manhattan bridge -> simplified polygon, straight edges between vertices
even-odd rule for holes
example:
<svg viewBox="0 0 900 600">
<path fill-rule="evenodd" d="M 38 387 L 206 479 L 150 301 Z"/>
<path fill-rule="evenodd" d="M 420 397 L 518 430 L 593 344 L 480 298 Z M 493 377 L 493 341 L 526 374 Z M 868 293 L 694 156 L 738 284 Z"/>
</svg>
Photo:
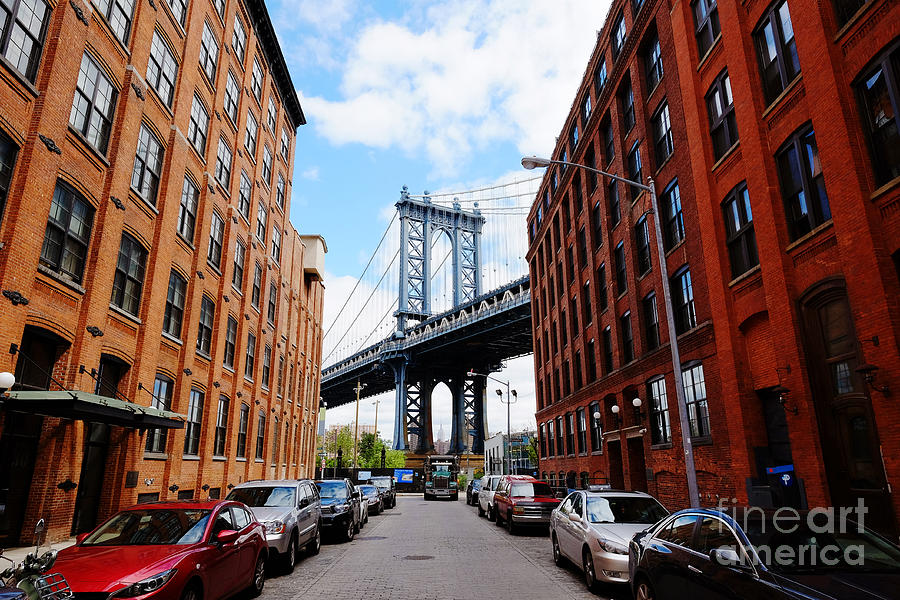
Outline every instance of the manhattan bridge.
<svg viewBox="0 0 900 600">
<path fill-rule="evenodd" d="M 531 353 L 532 345 L 529 276 L 525 256 L 528 247 L 526 219 L 540 181 L 539 177 L 463 192 L 414 195 L 404 186 L 392 218 L 351 291 L 325 332 L 321 395 L 329 409 L 355 401 L 359 385 L 361 399 L 395 390 L 394 449 L 423 454 L 433 449 L 432 414 L 432 392 L 438 384 L 444 383 L 452 393 L 450 452 L 482 454 L 486 432 L 486 375 L 501 369 L 503 361 Z"/>
</svg>

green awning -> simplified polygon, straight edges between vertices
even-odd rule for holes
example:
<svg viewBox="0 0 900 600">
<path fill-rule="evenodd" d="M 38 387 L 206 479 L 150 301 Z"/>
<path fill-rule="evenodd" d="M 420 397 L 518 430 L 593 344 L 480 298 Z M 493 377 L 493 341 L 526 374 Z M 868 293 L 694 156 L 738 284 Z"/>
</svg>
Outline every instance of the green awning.
<svg viewBox="0 0 900 600">
<path fill-rule="evenodd" d="M 35 414 L 138 428 L 154 428 L 179 429 L 184 427 L 185 416 L 177 413 L 137 404 L 81 391 L 10 391 L 3 405 L 3 409 Z"/>
</svg>

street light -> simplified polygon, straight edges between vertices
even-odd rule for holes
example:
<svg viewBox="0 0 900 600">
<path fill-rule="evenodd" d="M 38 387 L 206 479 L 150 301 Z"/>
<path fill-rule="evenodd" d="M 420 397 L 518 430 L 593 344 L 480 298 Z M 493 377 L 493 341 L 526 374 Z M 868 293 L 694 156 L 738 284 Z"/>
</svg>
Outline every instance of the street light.
<svg viewBox="0 0 900 600">
<path fill-rule="evenodd" d="M 674 375 L 682 442 L 685 459 L 686 476 L 690 502 L 692 507 L 699 507 L 700 503 L 692 445 L 687 427 L 689 423 L 682 377 L 681 362 L 673 307 L 670 293 L 668 273 L 657 200 L 653 178 L 649 176 L 646 184 L 624 178 L 586 165 L 531 156 L 522 158 L 521 163 L 525 169 L 530 170 L 539 167 L 543 168 L 555 164 L 583 169 L 649 192 L 651 207 L 649 211 L 654 215 L 654 223 L 657 251 L 663 291 Z"/>
<path fill-rule="evenodd" d="M 15 378 L 13 374 L 8 372 L 0 372 L 0 395 L 4 395 L 8 390 L 12 388 L 15 383 Z"/>
<path fill-rule="evenodd" d="M 360 393 L 368 384 L 358 382 L 360 381 L 358 379 L 357 385 L 354 389 L 356 393 L 356 413 L 354 439 L 354 459 L 353 466 L 358 469 L 358 456 L 357 451 L 358 441 L 359 409 Z"/>
<path fill-rule="evenodd" d="M 510 405 L 517 401 L 517 394 L 516 390 L 510 390 L 510 381 L 502 381 L 487 374 L 479 373 L 471 370 L 466 374 L 469 377 L 481 376 L 499 383 L 506 386 L 506 401 L 503 401 L 501 389 L 495 391 L 500 398 L 501 402 L 507 405 L 507 465 L 509 470 L 509 474 L 512 474 L 511 452 Z M 514 399 L 509 398 L 511 394 Z"/>
</svg>

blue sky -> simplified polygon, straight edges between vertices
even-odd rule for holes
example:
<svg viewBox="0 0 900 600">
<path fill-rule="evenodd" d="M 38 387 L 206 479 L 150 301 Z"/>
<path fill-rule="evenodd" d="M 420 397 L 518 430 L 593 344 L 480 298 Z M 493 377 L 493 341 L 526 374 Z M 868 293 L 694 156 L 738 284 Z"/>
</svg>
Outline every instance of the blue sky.
<svg viewBox="0 0 900 600">
<path fill-rule="evenodd" d="M 427 190 L 466 190 L 527 175 L 518 164 L 522 154 L 548 155 L 553 149 L 607 12 L 609 2 L 583 1 L 528 2 L 519 0 L 358 2 L 354 0 L 271 0 L 267 4 L 308 122 L 298 130 L 292 194 L 292 220 L 302 233 L 321 233 L 327 240 L 326 327 L 330 322 L 382 234 L 403 184 L 415 194 Z M 521 396 L 512 416 L 513 430 L 534 422 L 532 358 L 514 360 L 499 377 L 511 380 Z M 386 396 L 379 407 L 379 430 L 390 439 L 394 400 Z M 435 400 L 434 428 L 450 422 L 449 400 L 439 393 Z M 491 431 L 505 429 L 505 407 L 494 406 L 493 394 L 488 410 Z M 353 421 L 351 407 L 328 410 L 328 424 Z M 371 422 L 375 407 L 369 401 L 360 407 L 360 423 Z"/>
</svg>

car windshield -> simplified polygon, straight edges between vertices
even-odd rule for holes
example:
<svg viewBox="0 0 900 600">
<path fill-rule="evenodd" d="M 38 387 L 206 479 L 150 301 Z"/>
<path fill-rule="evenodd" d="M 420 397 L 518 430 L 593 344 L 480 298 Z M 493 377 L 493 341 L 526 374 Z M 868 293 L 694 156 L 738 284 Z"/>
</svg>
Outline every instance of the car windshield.
<svg viewBox="0 0 900 600">
<path fill-rule="evenodd" d="M 900 573 L 900 549 L 889 543 L 852 521 L 847 520 L 832 527 L 811 527 L 804 518 L 797 521 L 780 521 L 777 528 L 771 518 L 750 517 L 742 524 L 747 537 L 756 550 L 761 562 L 770 570 L 782 573 L 820 571 L 885 572 Z M 820 532 L 819 529 L 837 529 L 836 532 Z"/>
<path fill-rule="evenodd" d="M 258 486 L 243 488 L 234 488 L 225 499 L 239 501 L 251 507 L 290 507 L 294 505 L 294 488 L 290 487 Z"/>
<path fill-rule="evenodd" d="M 347 487 L 345 483 L 341 481 L 324 481 L 316 483 L 321 498 L 336 499 L 347 499 Z"/>
<path fill-rule="evenodd" d="M 363 493 L 368 496 L 377 495 L 378 491 L 377 487 L 373 485 L 364 485 L 359 487 Z"/>
<path fill-rule="evenodd" d="M 386 479 L 374 479 L 370 481 L 373 485 L 380 489 L 390 489 L 390 481 Z"/>
<path fill-rule="evenodd" d="M 586 503 L 588 520 L 592 523 L 618 523 L 641 524 L 654 524 L 668 514 L 659 502 L 652 498 L 646 497 L 593 497 L 589 496 Z"/>
<path fill-rule="evenodd" d="M 554 497 L 551 488 L 546 483 L 540 482 L 530 482 L 526 483 L 513 483 L 510 496 L 519 497 L 528 497 L 541 496 Z"/>
<path fill-rule="evenodd" d="M 183 545 L 196 543 L 202 540 L 211 511 L 207 509 L 148 509 L 124 511 L 115 515 L 82 541 L 82 546 L 119 546 L 142 545 Z"/>
</svg>

